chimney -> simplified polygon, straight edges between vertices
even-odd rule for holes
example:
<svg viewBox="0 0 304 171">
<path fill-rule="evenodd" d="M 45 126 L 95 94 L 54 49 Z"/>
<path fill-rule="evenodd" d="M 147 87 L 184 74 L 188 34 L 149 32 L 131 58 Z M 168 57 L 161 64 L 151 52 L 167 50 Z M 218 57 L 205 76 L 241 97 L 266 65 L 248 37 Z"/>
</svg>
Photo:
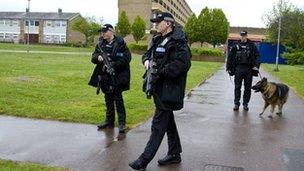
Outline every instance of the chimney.
<svg viewBox="0 0 304 171">
<path fill-rule="evenodd" d="M 26 8 L 26 13 L 29 13 L 29 8 Z"/>
<path fill-rule="evenodd" d="M 62 14 L 62 9 L 60 8 L 58 8 L 58 13 L 61 14 Z"/>
</svg>

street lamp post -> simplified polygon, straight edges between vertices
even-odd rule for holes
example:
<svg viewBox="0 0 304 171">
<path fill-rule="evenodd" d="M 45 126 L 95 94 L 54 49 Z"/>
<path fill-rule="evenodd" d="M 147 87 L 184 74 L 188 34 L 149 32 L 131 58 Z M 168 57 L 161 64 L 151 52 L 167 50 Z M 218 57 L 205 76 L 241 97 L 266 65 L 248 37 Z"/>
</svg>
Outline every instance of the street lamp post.
<svg viewBox="0 0 304 171">
<path fill-rule="evenodd" d="M 29 42 L 30 40 L 29 41 L 30 37 L 29 35 L 30 29 L 29 30 L 30 25 L 30 14 L 29 16 L 30 10 L 30 0 L 28 0 L 28 15 L 27 13 L 28 18 L 28 22 L 27 35 L 27 51 L 29 54 Z"/>
<path fill-rule="evenodd" d="M 281 17 L 282 9 L 282 0 L 280 0 L 279 11 L 279 17 L 278 30 L 278 34 L 277 45 L 276 60 L 276 66 L 274 70 L 275 71 L 279 71 L 278 64 L 279 58 L 280 42 L 281 26 L 281 21 L 282 15 Z"/>
</svg>

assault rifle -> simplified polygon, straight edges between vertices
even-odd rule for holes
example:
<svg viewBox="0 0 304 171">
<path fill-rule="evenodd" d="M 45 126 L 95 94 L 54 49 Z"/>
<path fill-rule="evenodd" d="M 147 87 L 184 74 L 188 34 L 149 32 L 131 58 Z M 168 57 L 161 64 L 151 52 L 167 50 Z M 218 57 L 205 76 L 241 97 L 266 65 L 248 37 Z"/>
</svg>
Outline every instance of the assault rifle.
<svg viewBox="0 0 304 171">
<path fill-rule="evenodd" d="M 111 93 L 114 89 L 115 81 L 114 75 L 115 77 L 115 71 L 109 60 L 109 58 L 107 54 L 107 53 L 104 52 L 101 48 L 99 42 L 98 44 L 98 48 L 103 59 L 103 65 L 104 63 L 102 70 L 107 72 L 110 75 L 111 79 L 113 85 L 110 85 L 109 89 Z M 96 94 L 98 95 L 100 92 L 101 87 L 100 84 L 101 78 L 99 74 L 98 79 L 98 84 Z"/>
</svg>

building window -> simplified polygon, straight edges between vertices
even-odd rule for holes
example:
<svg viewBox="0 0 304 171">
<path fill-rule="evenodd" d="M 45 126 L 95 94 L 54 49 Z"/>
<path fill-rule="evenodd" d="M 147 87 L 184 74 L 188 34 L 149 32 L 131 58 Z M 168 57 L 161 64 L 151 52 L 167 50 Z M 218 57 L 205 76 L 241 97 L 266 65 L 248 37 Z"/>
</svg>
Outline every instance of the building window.
<svg viewBox="0 0 304 171">
<path fill-rule="evenodd" d="M 52 25 L 52 21 L 46 21 L 46 25 L 47 27 L 51 27 Z"/>
<path fill-rule="evenodd" d="M 67 22 L 66 21 L 62 21 L 61 24 L 62 27 L 66 27 L 67 26 Z"/>
<path fill-rule="evenodd" d="M 32 20 L 30 20 L 30 26 L 34 26 L 35 24 L 36 23 Z"/>
<path fill-rule="evenodd" d="M 61 43 L 65 43 L 66 41 L 66 35 L 61 35 L 60 37 L 60 41 Z"/>
<path fill-rule="evenodd" d="M 53 42 L 57 44 L 60 43 L 60 35 L 54 35 L 54 40 L 53 38 L 54 41 Z"/>
<path fill-rule="evenodd" d="M 51 35 L 45 35 L 44 38 L 44 42 L 47 43 L 52 43 L 51 40 Z"/>
<path fill-rule="evenodd" d="M 13 20 L 12 25 L 15 26 L 19 26 L 19 22 L 17 20 Z"/>
<path fill-rule="evenodd" d="M 9 33 L 5 33 L 5 39 L 11 39 L 11 36 L 13 36 Z"/>
<path fill-rule="evenodd" d="M 11 23 L 10 20 L 4 20 L 4 25 L 8 26 L 12 24 Z"/>
<path fill-rule="evenodd" d="M 18 39 L 18 36 L 20 35 L 16 34 L 13 34 L 13 39 Z"/>
<path fill-rule="evenodd" d="M 4 23 L 4 20 L 0 20 L 0 25 L 4 25 L 5 21 Z"/>
<path fill-rule="evenodd" d="M 60 21 L 55 21 L 55 27 L 60 27 Z"/>
<path fill-rule="evenodd" d="M 4 39 L 4 33 L 0 33 L 0 39 Z"/>
<path fill-rule="evenodd" d="M 39 26 L 39 21 L 35 21 L 35 26 Z"/>
</svg>

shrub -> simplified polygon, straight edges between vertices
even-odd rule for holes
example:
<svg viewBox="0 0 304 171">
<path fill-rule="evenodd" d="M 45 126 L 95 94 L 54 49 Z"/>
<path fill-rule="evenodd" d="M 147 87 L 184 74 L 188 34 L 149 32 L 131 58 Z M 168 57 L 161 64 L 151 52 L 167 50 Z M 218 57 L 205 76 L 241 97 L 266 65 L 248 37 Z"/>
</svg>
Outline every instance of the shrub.
<svg viewBox="0 0 304 171">
<path fill-rule="evenodd" d="M 304 53 L 303 51 L 301 52 L 297 52 L 285 53 L 284 52 L 283 57 L 287 59 L 288 64 L 292 65 L 303 64 L 304 64 Z"/>
<path fill-rule="evenodd" d="M 130 50 L 130 51 L 134 52 L 132 51 L 147 51 L 147 45 L 139 44 L 130 43 L 129 45 L 128 43 L 128 46 Z"/>
<path fill-rule="evenodd" d="M 221 50 L 212 48 L 191 48 L 192 54 L 193 55 L 197 55 L 212 56 L 223 57 L 224 55 L 224 54 Z"/>
<path fill-rule="evenodd" d="M 224 54 L 221 50 L 212 48 L 191 48 L 192 55 L 203 56 L 210 56 L 223 57 L 224 55 Z M 139 51 L 143 53 L 147 51 L 147 45 L 141 44 L 129 43 L 128 46 L 131 52 L 139 52 Z"/>
</svg>

